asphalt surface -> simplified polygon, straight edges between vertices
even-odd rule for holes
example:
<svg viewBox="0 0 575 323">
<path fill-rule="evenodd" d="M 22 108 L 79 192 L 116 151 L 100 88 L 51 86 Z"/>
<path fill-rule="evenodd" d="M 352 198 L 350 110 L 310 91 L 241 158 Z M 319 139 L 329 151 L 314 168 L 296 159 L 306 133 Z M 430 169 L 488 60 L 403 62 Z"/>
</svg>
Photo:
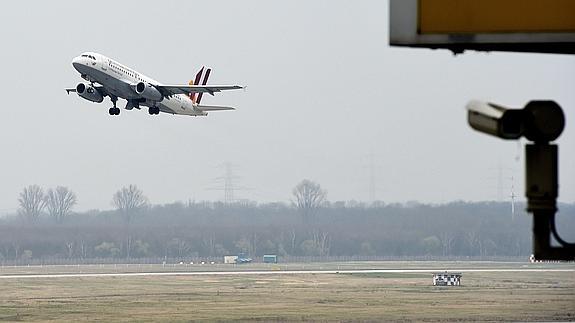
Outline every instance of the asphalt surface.
<svg viewBox="0 0 575 323">
<path fill-rule="evenodd" d="M 424 273 L 441 272 L 441 270 L 431 268 L 429 269 L 377 269 L 355 270 L 270 270 L 264 271 L 260 270 L 256 271 L 214 271 L 176 272 L 147 272 L 125 273 L 78 273 L 46 274 L 26 274 L 0 275 L 0 279 L 27 279 L 50 278 L 72 278 L 95 277 L 130 277 L 153 276 L 230 276 L 253 275 L 290 275 L 313 274 L 362 274 L 385 273 Z M 448 272 L 458 272 L 462 273 L 477 272 L 575 272 L 575 269 L 546 269 L 542 268 L 524 269 L 462 269 L 452 268 Z"/>
</svg>

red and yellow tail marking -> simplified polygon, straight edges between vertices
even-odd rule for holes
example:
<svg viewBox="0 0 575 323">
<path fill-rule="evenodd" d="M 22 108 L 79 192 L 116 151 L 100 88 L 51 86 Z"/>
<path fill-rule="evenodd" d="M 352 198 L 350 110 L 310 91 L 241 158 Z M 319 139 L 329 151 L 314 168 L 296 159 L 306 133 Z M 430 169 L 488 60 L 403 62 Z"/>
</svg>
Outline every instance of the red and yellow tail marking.
<svg viewBox="0 0 575 323">
<path fill-rule="evenodd" d="M 211 70 L 209 67 L 206 71 L 206 73 L 202 82 L 202 86 L 204 86 L 206 85 L 211 72 Z M 197 103 L 199 104 L 201 101 L 203 95 L 203 91 L 202 93 L 201 91 L 197 97 Z"/>
<path fill-rule="evenodd" d="M 204 69 L 204 67 L 202 67 L 195 77 L 195 80 L 190 80 L 189 85 L 198 85 L 200 82 Z M 198 97 L 198 93 L 196 93 L 190 92 L 189 95 L 190 98 L 195 105 Z"/>
</svg>

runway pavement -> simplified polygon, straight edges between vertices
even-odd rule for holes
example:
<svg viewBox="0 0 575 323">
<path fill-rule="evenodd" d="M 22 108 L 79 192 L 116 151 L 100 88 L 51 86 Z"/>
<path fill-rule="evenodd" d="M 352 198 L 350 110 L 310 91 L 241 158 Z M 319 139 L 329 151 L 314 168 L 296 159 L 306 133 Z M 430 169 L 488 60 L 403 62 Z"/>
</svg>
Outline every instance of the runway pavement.
<svg viewBox="0 0 575 323">
<path fill-rule="evenodd" d="M 28 274 L 0 275 L 0 279 L 27 279 L 50 278 L 73 278 L 96 277 L 130 277 L 153 276 L 230 276 L 253 275 L 290 275 L 313 274 L 363 274 L 386 273 L 429 273 L 441 271 L 436 268 L 428 269 L 377 269 L 355 270 L 288 270 L 244 271 L 214 271 L 176 272 L 146 272 L 124 273 L 74 273 L 52 274 Z M 448 272 L 459 272 L 463 273 L 476 272 L 575 272 L 575 269 L 553 269 L 537 268 L 515 269 L 507 269 L 503 268 L 499 269 L 467 269 L 450 268 Z"/>
</svg>

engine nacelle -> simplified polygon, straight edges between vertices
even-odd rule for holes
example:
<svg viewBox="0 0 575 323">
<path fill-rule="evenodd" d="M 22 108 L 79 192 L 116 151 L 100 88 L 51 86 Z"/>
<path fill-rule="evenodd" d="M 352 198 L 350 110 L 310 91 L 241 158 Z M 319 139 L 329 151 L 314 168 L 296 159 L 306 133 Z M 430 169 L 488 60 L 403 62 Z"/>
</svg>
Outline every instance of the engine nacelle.
<svg viewBox="0 0 575 323">
<path fill-rule="evenodd" d="M 137 94 L 148 100 L 155 101 L 161 101 L 163 98 L 163 96 L 155 87 L 148 83 L 143 82 L 139 82 L 139 83 L 135 85 L 134 89 Z"/>
<path fill-rule="evenodd" d="M 83 83 L 79 83 L 76 87 L 76 91 L 79 96 L 87 100 L 94 102 L 101 103 L 103 100 L 103 95 L 95 88 L 91 85 Z"/>
</svg>

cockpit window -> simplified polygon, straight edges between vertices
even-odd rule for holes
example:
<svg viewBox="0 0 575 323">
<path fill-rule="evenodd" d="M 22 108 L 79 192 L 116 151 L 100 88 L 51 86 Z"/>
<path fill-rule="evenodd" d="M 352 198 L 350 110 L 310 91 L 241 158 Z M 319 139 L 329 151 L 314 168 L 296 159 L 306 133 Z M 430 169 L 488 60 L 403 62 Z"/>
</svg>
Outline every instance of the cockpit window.
<svg viewBox="0 0 575 323">
<path fill-rule="evenodd" d="M 96 60 L 94 56 L 86 54 L 82 54 L 81 57 L 84 57 L 89 58 L 93 60 Z"/>
</svg>

